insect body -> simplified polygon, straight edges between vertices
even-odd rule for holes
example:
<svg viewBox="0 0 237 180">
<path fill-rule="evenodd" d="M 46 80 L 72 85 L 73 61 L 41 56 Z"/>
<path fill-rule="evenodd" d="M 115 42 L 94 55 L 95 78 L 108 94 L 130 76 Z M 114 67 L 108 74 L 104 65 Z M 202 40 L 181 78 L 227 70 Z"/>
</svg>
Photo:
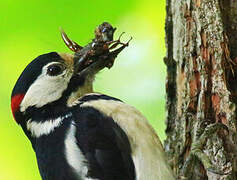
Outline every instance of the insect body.
<svg viewBox="0 0 237 180">
<path fill-rule="evenodd" d="M 130 41 L 132 38 L 126 43 L 121 43 L 120 39 L 123 33 L 119 36 L 119 39 L 114 41 L 113 38 L 114 33 L 116 29 L 117 28 L 113 28 L 110 24 L 105 22 L 99 26 L 95 29 L 95 38 L 89 44 L 84 47 L 81 46 L 76 43 L 68 38 L 68 37 L 64 31 L 60 31 L 63 39 L 65 43 L 69 48 L 70 49 L 75 52 L 75 59 L 79 59 L 78 62 L 82 68 L 96 61 L 100 61 L 102 70 L 105 67 L 111 68 L 115 59 L 120 52 L 126 47 L 128 46 Z M 118 45 L 122 45 L 121 47 L 115 50 L 114 50 Z"/>
</svg>

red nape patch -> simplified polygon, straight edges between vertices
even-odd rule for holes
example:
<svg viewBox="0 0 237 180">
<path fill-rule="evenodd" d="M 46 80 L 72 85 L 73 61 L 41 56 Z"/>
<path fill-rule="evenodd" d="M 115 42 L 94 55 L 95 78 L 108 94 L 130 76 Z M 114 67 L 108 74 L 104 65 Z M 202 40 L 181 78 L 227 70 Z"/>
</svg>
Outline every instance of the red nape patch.
<svg viewBox="0 0 237 180">
<path fill-rule="evenodd" d="M 12 113 L 14 117 L 14 118 L 16 121 L 15 116 L 15 112 L 19 110 L 20 106 L 21 103 L 25 95 L 23 94 L 18 94 L 14 95 L 11 99 L 11 105 Z"/>
</svg>

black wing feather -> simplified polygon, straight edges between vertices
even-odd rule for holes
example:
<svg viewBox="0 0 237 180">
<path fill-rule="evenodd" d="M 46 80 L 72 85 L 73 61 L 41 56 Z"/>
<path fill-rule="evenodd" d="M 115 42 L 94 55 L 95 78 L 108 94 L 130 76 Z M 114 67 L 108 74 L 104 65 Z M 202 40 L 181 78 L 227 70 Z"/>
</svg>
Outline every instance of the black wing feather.
<svg viewBox="0 0 237 180">
<path fill-rule="evenodd" d="M 90 107 L 84 107 L 82 108 L 76 108 L 76 119 L 75 124 L 77 128 L 77 132 L 76 137 L 78 145 L 84 154 L 88 162 L 89 170 L 88 177 L 94 178 L 98 178 L 101 180 L 135 180 L 135 170 L 131 155 L 131 149 L 130 144 L 128 138 L 124 132 L 114 121 L 111 117 L 106 116 L 94 108 Z"/>
</svg>

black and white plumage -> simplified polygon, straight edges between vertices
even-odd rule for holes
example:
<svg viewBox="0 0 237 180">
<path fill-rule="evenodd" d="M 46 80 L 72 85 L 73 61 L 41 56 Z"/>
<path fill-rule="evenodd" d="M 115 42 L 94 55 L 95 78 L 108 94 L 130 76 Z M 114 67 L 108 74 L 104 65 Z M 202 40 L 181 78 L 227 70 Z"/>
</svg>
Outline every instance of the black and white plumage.
<svg viewBox="0 0 237 180">
<path fill-rule="evenodd" d="M 93 92 L 92 84 L 95 74 L 100 70 L 96 65 L 85 67 L 83 75 L 74 70 L 78 68 L 72 55 L 55 53 L 55 51 L 38 57 L 28 65 L 19 78 L 13 90 L 11 102 L 12 106 L 12 111 L 15 119 L 20 125 L 31 142 L 36 155 L 40 173 L 43 180 L 149 180 L 174 179 L 170 168 L 167 164 L 161 143 L 157 135 L 144 116 L 137 110 L 133 107 L 124 103 L 120 100 L 115 98 Z"/>
</svg>

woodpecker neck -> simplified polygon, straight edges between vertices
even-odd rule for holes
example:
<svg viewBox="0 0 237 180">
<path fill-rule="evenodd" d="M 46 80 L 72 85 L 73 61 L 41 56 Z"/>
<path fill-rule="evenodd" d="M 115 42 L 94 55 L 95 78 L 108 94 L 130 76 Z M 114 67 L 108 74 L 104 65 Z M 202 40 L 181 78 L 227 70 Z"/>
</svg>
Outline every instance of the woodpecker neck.
<svg viewBox="0 0 237 180">
<path fill-rule="evenodd" d="M 34 107 L 30 107 L 23 113 L 22 113 L 24 117 L 24 121 L 21 124 L 21 125 L 29 139 L 31 139 L 31 137 L 39 137 L 42 135 L 47 135 L 51 133 L 55 129 L 61 125 L 63 120 L 69 116 L 70 116 L 71 112 L 71 107 L 74 106 L 79 98 L 88 93 L 89 93 L 93 92 L 92 88 L 92 84 L 90 81 L 86 81 L 85 83 L 76 90 L 72 90 L 69 84 L 69 87 L 64 93 L 62 97 L 58 100 L 47 104 L 39 108 L 39 107 L 32 106 Z"/>
<path fill-rule="evenodd" d="M 72 92 L 69 96 L 67 100 L 67 105 L 68 107 L 72 107 L 78 99 L 85 95 L 85 94 L 92 93 L 93 93 L 93 91 L 92 82 L 85 82 L 85 84 L 82 88 L 81 86 L 77 91 Z"/>
<path fill-rule="evenodd" d="M 61 104 L 52 103 L 40 108 L 32 107 L 27 109 L 27 111 L 23 114 L 23 118 L 24 118 L 20 123 L 21 126 L 27 136 L 30 140 L 41 137 L 43 135 L 48 135 L 52 133 L 55 130 L 62 125 L 66 118 L 69 118 L 71 115 L 70 109 L 65 106 L 59 105 Z"/>
</svg>

